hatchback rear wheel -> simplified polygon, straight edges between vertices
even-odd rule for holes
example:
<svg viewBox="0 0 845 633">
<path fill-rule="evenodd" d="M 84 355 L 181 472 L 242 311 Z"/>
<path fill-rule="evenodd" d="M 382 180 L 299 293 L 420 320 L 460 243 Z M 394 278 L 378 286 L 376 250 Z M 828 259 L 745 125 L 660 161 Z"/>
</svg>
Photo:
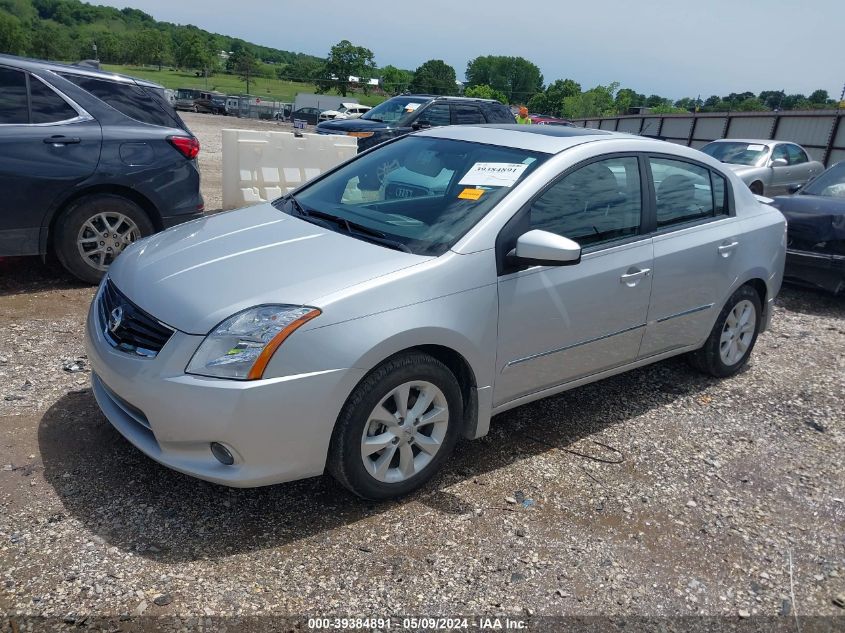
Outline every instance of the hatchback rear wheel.
<svg viewBox="0 0 845 633">
<path fill-rule="evenodd" d="M 81 198 L 58 220 L 54 240 L 55 251 L 60 261 L 67 270 L 80 279 L 89 283 L 98 283 L 116 257 L 130 244 L 144 236 L 151 235 L 155 230 L 147 214 L 134 202 L 124 197 L 112 194 L 97 194 Z"/>
<path fill-rule="evenodd" d="M 381 500 L 403 495 L 421 486 L 433 476 L 454 448 L 462 416 L 462 399 L 460 389 L 454 376 L 447 367 L 429 355 L 419 352 L 411 352 L 391 358 L 365 377 L 352 394 L 342 410 L 333 434 L 326 468 L 340 483 L 359 496 L 370 499 Z"/>
</svg>

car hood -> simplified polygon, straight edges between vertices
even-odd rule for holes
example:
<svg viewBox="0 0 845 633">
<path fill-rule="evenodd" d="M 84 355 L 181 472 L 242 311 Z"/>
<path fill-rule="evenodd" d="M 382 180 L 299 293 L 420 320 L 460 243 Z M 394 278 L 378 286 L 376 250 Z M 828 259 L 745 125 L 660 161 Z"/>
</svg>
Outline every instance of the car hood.
<svg viewBox="0 0 845 633">
<path fill-rule="evenodd" d="M 240 210 L 214 215 L 181 225 L 138 242 L 126 250 L 110 268 L 109 275 L 113 282 L 130 300 L 162 322 L 186 333 L 204 335 L 225 318 L 252 306 L 271 303 L 311 305 L 320 297 L 431 259 L 393 250 L 320 227 L 283 213 L 268 203 Z"/>
<path fill-rule="evenodd" d="M 825 243 L 832 241 L 845 240 L 845 199 L 813 195 L 800 194 L 792 196 L 779 196 L 773 199 L 772 205 L 780 210 L 786 218 L 788 230 L 791 239 L 811 244 Z"/>
<path fill-rule="evenodd" d="M 390 124 L 382 122 L 365 119 L 359 117 L 352 119 L 338 119 L 322 122 L 318 125 L 318 130 L 329 130 L 342 132 L 357 131 L 374 131 L 394 129 Z"/>
</svg>

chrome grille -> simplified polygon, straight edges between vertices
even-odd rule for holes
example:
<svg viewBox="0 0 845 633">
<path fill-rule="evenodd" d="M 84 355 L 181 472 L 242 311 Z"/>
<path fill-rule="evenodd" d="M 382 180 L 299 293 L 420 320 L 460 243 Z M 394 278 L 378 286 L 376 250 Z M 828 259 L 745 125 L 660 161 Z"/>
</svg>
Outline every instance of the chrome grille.
<svg viewBox="0 0 845 633">
<path fill-rule="evenodd" d="M 107 279 L 101 290 L 98 302 L 98 309 L 101 331 L 112 346 L 125 352 L 145 357 L 155 357 L 172 335 L 175 330 L 163 324 L 134 304 L 118 290 L 111 280 Z"/>
</svg>

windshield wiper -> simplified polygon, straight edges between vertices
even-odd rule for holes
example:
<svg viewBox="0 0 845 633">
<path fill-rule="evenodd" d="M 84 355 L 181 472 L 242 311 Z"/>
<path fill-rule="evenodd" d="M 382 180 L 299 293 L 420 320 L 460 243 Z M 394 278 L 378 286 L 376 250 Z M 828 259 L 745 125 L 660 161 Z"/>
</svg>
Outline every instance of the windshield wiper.
<svg viewBox="0 0 845 633">
<path fill-rule="evenodd" d="M 288 197 L 298 216 L 315 224 L 328 228 L 330 222 L 351 235 L 397 250 L 408 253 L 412 253 L 411 249 L 400 242 L 388 238 L 385 233 L 347 219 L 324 212 L 315 210 L 306 210 L 292 195 Z"/>
</svg>

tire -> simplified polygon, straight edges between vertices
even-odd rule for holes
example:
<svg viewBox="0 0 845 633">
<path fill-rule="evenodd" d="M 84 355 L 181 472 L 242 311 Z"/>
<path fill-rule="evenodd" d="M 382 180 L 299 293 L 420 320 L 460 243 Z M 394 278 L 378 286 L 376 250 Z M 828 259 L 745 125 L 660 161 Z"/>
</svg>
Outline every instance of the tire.
<svg viewBox="0 0 845 633">
<path fill-rule="evenodd" d="M 689 355 L 690 363 L 701 372 L 720 378 L 728 377 L 735 374 L 745 366 L 756 342 L 762 316 L 762 305 L 758 293 L 751 286 L 743 285 L 733 294 L 724 307 L 718 317 L 712 331 L 702 348 Z M 743 323 L 753 324 L 753 329 L 747 329 Z M 753 308 L 753 313 L 748 315 L 748 308 Z"/>
<path fill-rule="evenodd" d="M 764 189 L 763 184 L 759 181 L 754 181 L 749 187 L 752 192 L 756 195 L 763 195 Z"/>
<path fill-rule="evenodd" d="M 347 400 L 339 416 L 333 432 L 327 459 L 327 469 L 338 482 L 358 496 L 372 500 L 384 500 L 404 495 L 420 487 L 432 477 L 451 453 L 457 440 L 463 416 L 463 404 L 460 387 L 454 375 L 444 364 L 423 352 L 410 352 L 398 355 L 384 362 L 362 380 Z M 426 408 L 417 414 L 424 418 L 421 424 L 402 418 L 397 398 L 407 385 L 407 413 L 412 415 L 420 394 L 426 394 Z M 365 448 L 366 437 L 387 439 L 373 441 L 372 447 Z"/>
<path fill-rule="evenodd" d="M 141 207 L 131 200 L 115 194 L 95 194 L 78 199 L 57 221 L 54 239 L 54 250 L 61 264 L 72 274 L 84 282 L 95 284 L 99 282 L 109 265 L 126 246 L 136 240 L 154 233 L 155 229 L 150 219 Z M 110 227 L 109 236 L 105 237 L 107 221 Z"/>
</svg>

